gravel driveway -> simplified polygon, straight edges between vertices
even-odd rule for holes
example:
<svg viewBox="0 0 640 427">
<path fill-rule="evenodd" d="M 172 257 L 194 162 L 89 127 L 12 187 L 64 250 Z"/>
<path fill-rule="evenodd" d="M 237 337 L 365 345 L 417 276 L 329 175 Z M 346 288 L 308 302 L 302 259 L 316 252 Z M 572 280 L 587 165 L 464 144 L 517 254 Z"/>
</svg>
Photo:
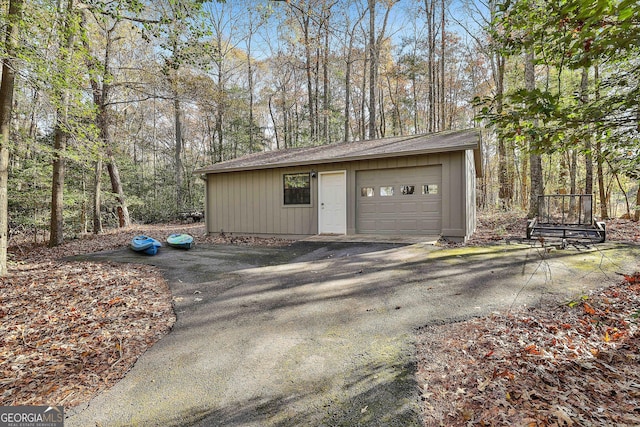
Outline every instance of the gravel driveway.
<svg viewBox="0 0 640 427">
<path fill-rule="evenodd" d="M 126 250 L 98 254 L 90 259 L 151 263 L 162 268 L 171 286 L 178 320 L 171 332 L 144 354 L 121 382 L 86 405 L 68 410 L 67 427 L 138 425 L 143 426 L 286 426 L 309 425 L 353 426 L 421 426 L 420 391 L 414 379 L 414 335 L 416 328 L 428 324 L 446 323 L 505 309 L 514 304 L 534 304 L 575 295 L 617 280 L 616 272 L 638 269 L 640 247 L 610 244 L 550 251 L 521 244 L 471 248 L 442 248 L 427 244 L 341 243 L 300 241 L 286 247 L 199 246 L 188 252 L 164 248 L 156 257 L 143 257 Z"/>
</svg>

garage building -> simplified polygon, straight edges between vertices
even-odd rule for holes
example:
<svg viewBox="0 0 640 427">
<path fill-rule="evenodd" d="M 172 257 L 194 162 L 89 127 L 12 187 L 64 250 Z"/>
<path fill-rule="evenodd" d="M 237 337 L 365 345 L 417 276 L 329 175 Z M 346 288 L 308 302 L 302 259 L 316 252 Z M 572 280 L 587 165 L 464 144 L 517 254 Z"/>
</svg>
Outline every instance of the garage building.
<svg viewBox="0 0 640 427">
<path fill-rule="evenodd" d="M 454 240 L 465 240 L 475 231 L 475 179 L 481 175 L 480 132 L 475 130 L 449 131 L 424 135 L 399 137 L 263 152 L 219 163 L 197 170 L 206 179 L 206 196 L 205 217 L 208 232 L 288 237 L 299 237 L 320 234 L 360 234 L 440 236 Z"/>
</svg>

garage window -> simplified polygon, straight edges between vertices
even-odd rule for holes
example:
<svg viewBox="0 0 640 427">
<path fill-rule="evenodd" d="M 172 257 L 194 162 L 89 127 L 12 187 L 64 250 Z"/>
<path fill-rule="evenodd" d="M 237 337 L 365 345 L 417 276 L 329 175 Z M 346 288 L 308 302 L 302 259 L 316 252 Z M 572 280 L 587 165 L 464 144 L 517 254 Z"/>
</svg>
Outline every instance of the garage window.
<svg viewBox="0 0 640 427">
<path fill-rule="evenodd" d="M 380 196 L 384 197 L 389 196 L 393 196 L 394 194 L 394 190 L 393 186 L 381 186 L 380 189 Z"/>
<path fill-rule="evenodd" d="M 438 194 L 438 185 L 436 184 L 426 184 L 422 186 L 422 193 L 423 195 L 434 194 Z"/>
<path fill-rule="evenodd" d="M 286 174 L 283 176 L 284 196 L 284 205 L 309 205 L 311 202 L 311 198 L 310 173 L 297 173 L 295 174 Z"/>
<path fill-rule="evenodd" d="M 362 187 L 361 190 L 361 197 L 373 197 L 374 195 L 374 188 L 372 187 Z"/>
<path fill-rule="evenodd" d="M 404 195 L 410 195 L 414 194 L 415 190 L 415 186 L 413 185 L 402 185 L 401 188 L 401 194 Z"/>
</svg>

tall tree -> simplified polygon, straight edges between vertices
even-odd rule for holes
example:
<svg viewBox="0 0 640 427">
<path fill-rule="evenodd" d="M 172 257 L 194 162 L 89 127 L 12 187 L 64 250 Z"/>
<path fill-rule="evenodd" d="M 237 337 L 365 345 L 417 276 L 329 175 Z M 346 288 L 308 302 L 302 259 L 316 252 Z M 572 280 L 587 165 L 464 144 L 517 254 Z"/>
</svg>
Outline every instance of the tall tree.
<svg viewBox="0 0 640 427">
<path fill-rule="evenodd" d="M 511 206 L 513 198 L 513 182 L 509 179 L 506 137 L 500 132 L 498 132 L 498 172 L 499 192 L 498 196 L 501 208 L 506 209 Z M 491 56 L 492 72 L 495 85 L 495 113 L 498 117 L 502 116 L 504 99 L 504 86 L 505 68 L 506 60 L 499 46 L 493 43 Z M 499 19 L 498 7 L 495 0 L 489 2 L 491 18 L 490 22 L 492 26 L 491 32 L 495 34 L 497 30 L 495 22 Z"/>
<path fill-rule="evenodd" d="M 585 169 L 585 180 L 584 193 L 590 195 L 593 193 L 593 171 L 592 148 L 590 132 L 587 130 L 584 135 L 584 147 Z M 589 69 L 585 66 L 581 71 L 580 94 L 580 104 L 585 105 L 589 102 L 588 95 L 588 81 Z"/>
<path fill-rule="evenodd" d="M 369 14 L 369 40 L 368 45 L 369 57 L 369 104 L 368 102 L 369 118 L 368 135 L 369 139 L 373 139 L 377 137 L 376 94 L 378 89 L 377 82 L 380 54 L 386 35 L 386 30 L 390 13 L 397 0 L 383 0 L 386 7 L 384 14 L 382 25 L 377 35 L 376 32 L 376 0 L 368 0 Z"/>
<path fill-rule="evenodd" d="M 528 217 L 532 218 L 538 215 L 538 196 L 543 195 L 544 190 L 542 164 L 542 157 L 535 141 L 531 141 L 529 145 L 530 180 L 531 180 Z M 526 90 L 531 91 L 535 90 L 535 57 L 533 51 L 528 51 L 525 56 L 525 86 Z M 534 121 L 533 126 L 538 125 Z"/>
<path fill-rule="evenodd" d="M 209 71 L 212 75 L 215 94 L 213 98 L 214 110 L 214 131 L 219 155 L 223 157 L 225 141 L 229 141 L 231 145 L 229 157 L 220 159 L 225 159 L 238 156 L 239 146 L 245 143 L 251 145 L 253 140 L 249 135 L 255 130 L 250 120 L 249 126 L 243 125 L 244 132 L 242 137 L 234 138 L 227 132 L 234 120 L 233 104 L 235 100 L 232 94 L 236 88 L 234 81 L 242 67 L 242 57 L 249 56 L 248 52 L 241 53 L 239 47 L 240 40 L 236 36 L 236 22 L 241 20 L 246 11 L 241 8 L 237 11 L 229 4 L 214 4 L 208 6 L 206 10 L 207 24 L 211 33 L 210 47 L 208 55 L 212 64 Z M 242 122 L 246 122 L 246 109 L 242 109 L 245 118 Z M 248 112 L 250 116 L 252 107 L 250 104 Z M 251 93 L 248 93 L 250 103 L 252 98 Z M 251 87 L 253 84 L 253 76 L 251 76 Z"/>
<path fill-rule="evenodd" d="M 253 152 L 257 148 L 256 133 L 257 126 L 255 115 L 255 69 L 252 46 L 253 46 L 253 40 L 257 31 L 264 23 L 264 18 L 256 14 L 253 6 L 250 1 L 247 5 L 247 25 L 245 37 L 246 41 L 247 78 L 248 93 L 249 99 L 249 118 L 247 126 L 249 152 Z"/>
<path fill-rule="evenodd" d="M 376 136 L 376 84 L 377 66 L 376 49 L 375 22 L 376 16 L 376 0 L 368 0 L 369 20 L 369 85 L 369 118 L 368 135 L 369 139 L 374 139 Z"/>
<path fill-rule="evenodd" d="M 316 92 L 317 86 L 313 84 L 317 78 L 317 71 L 319 58 L 314 55 L 318 34 L 314 33 L 314 29 L 319 26 L 319 21 L 316 13 L 313 8 L 316 2 L 303 2 L 298 5 L 293 3 L 289 3 L 291 12 L 292 12 L 299 26 L 302 35 L 302 39 L 304 63 L 304 68 L 306 79 L 307 103 L 309 130 L 309 137 L 312 143 L 317 142 L 318 119 L 317 98 Z"/>
<path fill-rule="evenodd" d="M 501 127 L 499 117 L 504 117 L 506 55 L 513 51 L 503 42 L 504 36 L 504 29 L 501 21 L 508 7 L 508 2 L 502 7 L 498 0 L 488 0 L 488 16 L 473 2 L 471 7 L 473 11 L 472 15 L 480 18 L 474 18 L 474 22 L 481 22 L 485 33 L 485 37 L 479 37 L 475 35 L 468 28 L 467 31 L 476 42 L 477 46 L 486 51 L 491 72 L 491 78 L 493 85 L 493 95 L 486 97 L 481 94 L 476 94 L 474 101 L 476 106 L 481 107 L 476 119 L 484 119 L 487 124 L 493 127 L 496 139 L 497 163 L 498 198 L 499 208 L 505 210 L 511 207 L 514 193 L 513 188 L 514 184 L 510 178 L 508 150 L 507 143 L 509 136 Z"/>
<path fill-rule="evenodd" d="M 346 39 L 345 44 L 345 76 L 344 80 L 345 84 L 344 95 L 344 133 L 343 140 L 346 142 L 351 140 L 351 91 L 353 63 L 356 61 L 354 47 L 357 29 L 366 15 L 366 10 L 363 9 L 359 11 L 353 24 L 351 24 L 351 18 L 347 10 L 345 13 L 345 35 Z"/>
<path fill-rule="evenodd" d="M 162 72 L 168 83 L 170 95 L 173 105 L 174 143 L 174 164 L 176 211 L 184 210 L 184 173 L 182 161 L 184 142 L 184 134 L 183 123 L 184 115 L 180 89 L 182 85 L 180 78 L 180 73 L 183 67 L 199 63 L 204 56 L 202 40 L 205 33 L 201 20 L 202 14 L 202 3 L 198 0 L 170 0 L 159 5 L 161 24 L 155 28 L 155 36 L 159 38 L 162 51 L 161 55 L 163 59 Z"/>
<path fill-rule="evenodd" d="M 66 146 L 69 135 L 69 126 L 70 92 L 71 88 L 70 77 L 71 73 L 70 66 L 75 45 L 78 20 L 78 14 L 73 0 L 67 0 L 64 8 L 59 10 L 59 14 L 63 22 L 62 27 L 62 44 L 59 50 L 60 55 L 57 62 L 57 72 L 60 76 L 61 85 L 54 88 L 57 103 L 56 112 L 56 121 L 54 129 L 54 145 L 52 179 L 50 233 L 49 247 L 53 247 L 62 244 L 64 240 L 64 187 Z"/>
<path fill-rule="evenodd" d="M 445 17 L 446 13 L 446 9 L 445 0 L 441 0 L 440 5 L 441 10 L 440 23 L 440 31 L 441 35 L 440 46 L 439 76 L 439 118 L 440 116 L 439 125 L 439 130 L 446 130 L 445 98 L 445 67 L 446 57 L 445 53 L 446 43 L 446 21 Z"/>
<path fill-rule="evenodd" d="M 15 78 L 17 67 L 15 59 L 19 36 L 19 30 L 23 4 L 22 0 L 10 0 L 6 20 L 6 24 L 3 36 L 5 45 L 5 55 L 2 60 L 2 77 L 0 83 L 0 209 L 0 276 L 5 276 L 7 272 L 8 221 L 8 192 L 9 158 L 11 135 L 11 122 L 14 92 Z"/>
<path fill-rule="evenodd" d="M 321 137 L 324 144 L 332 143 L 331 138 L 329 119 L 331 107 L 330 105 L 331 97 L 331 85 L 329 73 L 330 65 L 329 59 L 331 55 L 330 41 L 332 9 L 338 0 L 325 1 L 322 5 L 321 21 L 323 33 L 322 60 L 323 77 L 322 90 L 322 120 Z"/>
<path fill-rule="evenodd" d="M 595 144 L 596 168 L 598 187 L 598 196 L 600 212 L 600 219 L 609 219 L 607 205 L 608 207 L 604 178 L 603 163 L 604 165 L 601 138 L 597 136 Z M 599 68 L 597 64 L 594 64 L 594 99 L 597 103 L 600 99 L 599 92 Z"/>
<path fill-rule="evenodd" d="M 117 202 L 118 227 L 129 227 L 131 222 L 126 199 L 119 170 L 114 153 L 114 143 L 111 130 L 112 123 L 110 110 L 111 94 L 114 83 L 111 60 L 113 53 L 114 40 L 118 38 L 117 29 L 123 21 L 119 18 L 110 19 L 102 14 L 102 10 L 94 10 L 94 21 L 100 29 L 101 37 L 93 37 L 93 42 L 104 41 L 104 45 L 97 49 L 90 46 L 87 24 L 88 11 L 84 11 L 82 23 L 84 32 L 83 42 L 87 55 L 87 64 L 90 71 L 90 81 L 96 113 L 96 124 L 99 131 L 100 142 L 106 155 L 107 163 L 107 170 L 110 178 L 111 188 Z M 100 216 L 100 180 L 102 173 L 102 165 L 103 161 L 102 152 L 99 152 L 95 167 L 94 196 L 94 233 L 100 232 L 102 228 Z M 103 52 L 104 56 L 101 60 L 89 54 L 96 51 Z"/>
</svg>

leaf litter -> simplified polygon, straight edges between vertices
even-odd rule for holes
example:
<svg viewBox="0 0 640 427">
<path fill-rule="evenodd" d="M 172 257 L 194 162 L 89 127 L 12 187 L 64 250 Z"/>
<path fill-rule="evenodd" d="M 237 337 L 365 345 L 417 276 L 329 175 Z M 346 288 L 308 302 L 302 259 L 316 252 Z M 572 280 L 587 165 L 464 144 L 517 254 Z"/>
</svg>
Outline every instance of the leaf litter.
<svg viewBox="0 0 640 427">
<path fill-rule="evenodd" d="M 8 255 L 9 273 L 0 279 L 0 406 L 33 405 L 59 405 L 71 407 L 87 402 L 98 393 L 112 386 L 127 373 L 145 351 L 170 331 L 176 319 L 169 286 L 157 268 L 144 265 L 66 261 L 64 257 L 126 247 L 133 236 L 141 233 L 159 237 L 182 232 L 192 234 L 198 243 L 225 243 L 243 245 L 284 245 L 291 242 L 280 239 L 265 239 L 228 235 L 206 235 L 203 224 L 163 224 L 132 227 L 118 230 L 110 230 L 98 235 L 87 234 L 54 248 L 31 243 L 29 236 L 12 236 Z"/>
<path fill-rule="evenodd" d="M 123 376 L 142 353 L 168 331 L 175 320 L 170 302 L 168 286 L 156 270 L 149 266 L 43 261 L 38 263 L 26 263 L 12 269 L 8 276 L 0 279 L 1 296 L 0 307 L 0 369 L 3 375 L 0 405 L 56 405 L 73 406 L 87 400 L 95 393 L 111 385 Z"/>
</svg>

